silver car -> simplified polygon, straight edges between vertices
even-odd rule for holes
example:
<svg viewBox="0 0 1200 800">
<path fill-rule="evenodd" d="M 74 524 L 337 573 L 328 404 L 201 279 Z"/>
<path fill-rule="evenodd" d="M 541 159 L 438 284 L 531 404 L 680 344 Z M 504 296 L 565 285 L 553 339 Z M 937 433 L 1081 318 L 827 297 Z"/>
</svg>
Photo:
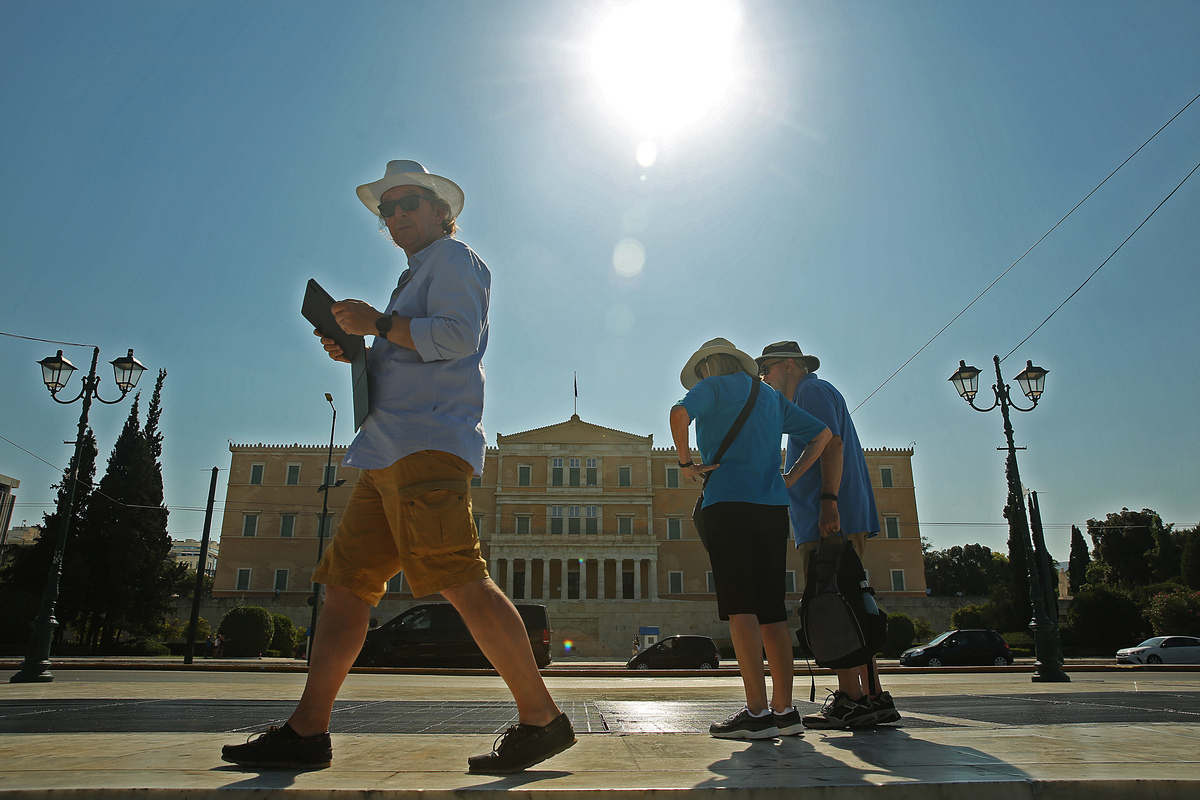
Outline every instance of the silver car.
<svg viewBox="0 0 1200 800">
<path fill-rule="evenodd" d="M 1134 647 L 1119 650 L 1116 655 L 1117 663 L 1148 664 L 1200 664 L 1200 639 L 1188 636 L 1158 636 L 1146 640 Z"/>
</svg>

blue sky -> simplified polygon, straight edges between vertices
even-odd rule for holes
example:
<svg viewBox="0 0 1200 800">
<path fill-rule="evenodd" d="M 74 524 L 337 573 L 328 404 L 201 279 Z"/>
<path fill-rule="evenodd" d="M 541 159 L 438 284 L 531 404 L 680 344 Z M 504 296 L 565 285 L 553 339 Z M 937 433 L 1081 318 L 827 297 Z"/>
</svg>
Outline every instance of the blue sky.
<svg viewBox="0 0 1200 800">
<path fill-rule="evenodd" d="M 620 113 L 621 97 L 604 93 L 592 43 L 616 4 L 528 2 L 380 3 L 7 2 L 0 6 L 0 332 L 99 345 L 105 362 L 132 348 L 149 369 L 166 368 L 164 469 L 172 535 L 199 535 L 211 466 L 228 467 L 228 443 L 324 443 L 330 429 L 326 390 L 339 402 L 338 444 L 350 441 L 348 376 L 325 358 L 298 312 L 305 280 L 316 276 L 333 294 L 384 303 L 404 261 L 355 197 L 354 186 L 380 177 L 387 159 L 413 158 L 466 190 L 461 237 L 489 263 L 494 279 L 484 425 L 493 437 L 565 420 L 573 411 L 572 374 L 578 372 L 581 417 L 670 444 L 667 417 L 683 362 L 704 340 L 722 335 L 754 355 L 768 342 L 794 338 L 824 363 L 820 372 L 857 405 L 1200 90 L 1200 5 L 1192 2 L 833 3 L 737 2 L 726 51 L 701 53 L 698 85 L 662 88 L 652 58 L 638 87 L 658 109 L 690 89 L 702 103 L 656 131 Z M 1024 482 L 1039 494 L 1053 554 L 1065 559 L 1069 526 L 1125 507 L 1151 507 L 1182 527 L 1200 522 L 1196 370 L 1200 177 L 1193 177 L 1043 329 L 1003 364 L 1010 381 L 1029 359 L 1050 370 L 1041 406 L 1014 419 Z M 937 548 L 974 542 L 1005 548 L 1002 420 L 969 410 L 946 380 L 962 358 L 982 369 L 986 395 L 992 354 L 1006 355 L 1085 279 L 1200 161 L 1200 101 L 1190 108 L 854 415 L 866 447 L 914 447 L 921 530 Z M 48 399 L 35 363 L 57 347 L 0 336 L 0 435 L 56 465 L 51 467 L 0 440 L 0 472 L 22 480 L 13 523 L 41 521 L 79 414 Z M 673 65 L 677 26 L 703 33 L 702 4 L 647 38 Z M 94 407 L 91 418 L 105 459 L 129 408 Z M 614 268 L 614 250 L 635 239 L 645 262 Z M 638 164 L 638 145 L 650 139 L 658 152 L 652 165 Z M 63 348 L 83 368 L 90 351 Z"/>
</svg>

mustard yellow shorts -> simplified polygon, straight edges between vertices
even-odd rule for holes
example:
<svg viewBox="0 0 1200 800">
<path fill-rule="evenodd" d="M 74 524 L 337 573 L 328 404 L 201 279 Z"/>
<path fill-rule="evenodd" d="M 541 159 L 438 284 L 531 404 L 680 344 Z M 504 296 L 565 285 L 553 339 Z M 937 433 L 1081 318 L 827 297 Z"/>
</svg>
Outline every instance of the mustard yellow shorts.
<svg viewBox="0 0 1200 800">
<path fill-rule="evenodd" d="M 797 546 L 800 555 L 802 572 L 802 577 L 807 578 L 810 558 L 818 550 L 820 539 L 802 543 Z M 868 538 L 868 532 L 846 534 L 846 538 L 853 546 L 855 552 L 862 561 L 866 542 Z"/>
<path fill-rule="evenodd" d="M 374 607 L 386 593 L 386 582 L 402 570 L 414 596 L 422 596 L 488 577 L 471 511 L 470 488 L 473 467 L 460 457 L 441 451 L 427 450 L 408 455 L 385 469 L 362 469 L 340 524 L 311 579 L 316 583 L 343 586 Z"/>
</svg>

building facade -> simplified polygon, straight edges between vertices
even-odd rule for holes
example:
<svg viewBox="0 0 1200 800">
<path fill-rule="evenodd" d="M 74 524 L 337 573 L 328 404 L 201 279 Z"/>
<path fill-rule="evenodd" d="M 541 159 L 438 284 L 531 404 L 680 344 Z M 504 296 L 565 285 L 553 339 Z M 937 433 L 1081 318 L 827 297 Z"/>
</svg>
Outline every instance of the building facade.
<svg viewBox="0 0 1200 800">
<path fill-rule="evenodd" d="M 187 565 L 188 569 L 192 571 L 197 571 L 200 558 L 201 540 L 188 538 L 183 540 L 173 539 L 169 553 L 170 557 Z M 216 566 L 219 553 L 219 541 L 210 541 L 206 553 L 206 560 L 205 576 L 214 577 L 216 572 Z"/>
<path fill-rule="evenodd" d="M 547 604 L 555 631 L 555 646 L 579 655 L 623 655 L 640 626 L 657 626 L 663 634 L 698 633 L 728 639 L 727 627 L 717 619 L 710 564 L 689 517 L 701 486 L 682 478 L 674 448 L 654 448 L 652 438 L 591 424 L 574 415 L 567 421 L 520 433 L 497 436 L 496 446 L 487 449 L 483 474 L 472 482 L 472 508 L 484 555 L 494 581 L 514 600 Z M 330 489 L 325 537 L 334 532 L 358 471 L 338 466 L 345 449 L 335 447 L 331 471 L 326 475 L 327 448 L 316 446 L 233 445 L 214 597 L 293 597 L 299 605 L 312 592 L 311 575 L 316 563 L 322 512 L 320 485 L 346 479 L 344 486 Z M 863 560 L 884 609 L 888 598 L 925 597 L 925 587 L 911 458 L 913 450 L 866 450 L 881 520 L 881 534 L 869 542 Z M 415 602 L 401 574 L 392 580 L 376 615 L 380 623 Z M 796 552 L 788 550 L 788 605 L 794 616 L 804 582 Z"/>
</svg>

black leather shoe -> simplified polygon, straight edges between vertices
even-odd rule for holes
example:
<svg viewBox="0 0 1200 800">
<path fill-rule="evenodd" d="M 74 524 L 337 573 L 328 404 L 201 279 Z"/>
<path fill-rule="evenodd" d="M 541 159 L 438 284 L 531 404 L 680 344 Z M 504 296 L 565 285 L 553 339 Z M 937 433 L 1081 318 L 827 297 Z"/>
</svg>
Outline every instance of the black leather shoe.
<svg viewBox="0 0 1200 800">
<path fill-rule="evenodd" d="M 469 757 L 469 772 L 488 774 L 508 774 L 522 771 L 559 753 L 574 745 L 577 741 L 570 721 L 564 712 L 547 725 L 540 727 L 520 723 L 510 727 L 497 738 L 492 752 Z"/>
<path fill-rule="evenodd" d="M 331 739 L 328 732 L 307 737 L 300 737 L 286 724 L 282 727 L 270 726 L 266 732 L 243 744 L 222 746 L 222 759 L 227 762 L 250 767 L 306 770 L 330 767 L 332 756 Z"/>
</svg>

